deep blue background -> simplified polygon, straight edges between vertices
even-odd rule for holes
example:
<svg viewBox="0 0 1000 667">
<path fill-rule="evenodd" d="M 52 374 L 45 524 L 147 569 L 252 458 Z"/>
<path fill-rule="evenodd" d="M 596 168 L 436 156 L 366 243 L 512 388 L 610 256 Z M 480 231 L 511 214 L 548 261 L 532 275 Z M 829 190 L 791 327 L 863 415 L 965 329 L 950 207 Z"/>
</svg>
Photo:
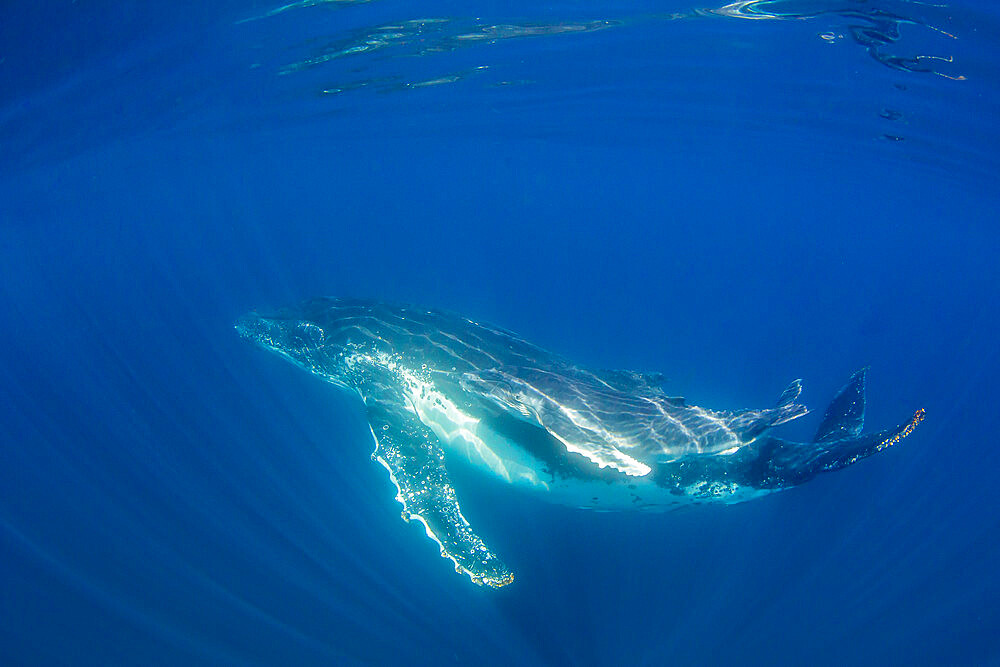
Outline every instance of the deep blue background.
<svg viewBox="0 0 1000 667">
<path fill-rule="evenodd" d="M 0 10 L 0 659 L 7 664 L 371 663 L 398 664 L 983 664 L 1000 662 L 997 457 L 1000 119 L 999 16 L 988 2 L 967 1 L 946 9 L 901 2 L 777 2 L 768 11 L 826 13 L 801 20 L 749 20 L 697 13 L 678 3 L 403 3 L 300 7 L 248 22 L 276 5 L 234 0 L 212 3 L 6 2 Z M 715 409 L 769 405 L 790 379 L 804 377 L 806 402 L 818 412 L 853 370 L 870 363 L 869 428 L 887 428 L 924 406 L 928 420 L 903 446 L 794 490 L 745 505 L 695 508 L 664 515 L 590 513 L 549 505 L 456 469 L 465 514 L 519 575 L 514 586 L 482 590 L 452 572 L 417 526 L 402 523 L 386 472 L 369 461 L 370 435 L 357 406 L 332 388 L 240 341 L 231 327 L 239 313 L 322 294 L 377 297 L 445 308 L 502 325 L 586 365 L 664 371 L 668 390 Z M 403 44 L 284 73 L 286 66 L 361 40 L 374 27 L 436 16 L 456 20 L 406 37 Z M 607 30 L 509 39 L 446 50 L 456 35 L 500 24 L 556 24 L 616 20 Z M 965 80 L 887 67 L 869 53 L 850 28 L 873 28 L 873 15 L 905 17 L 878 55 L 955 57 L 905 61 Z M 815 413 L 782 433 L 806 439 L 817 424 Z M 458 81 L 422 87 L 407 85 L 455 75 Z"/>
</svg>

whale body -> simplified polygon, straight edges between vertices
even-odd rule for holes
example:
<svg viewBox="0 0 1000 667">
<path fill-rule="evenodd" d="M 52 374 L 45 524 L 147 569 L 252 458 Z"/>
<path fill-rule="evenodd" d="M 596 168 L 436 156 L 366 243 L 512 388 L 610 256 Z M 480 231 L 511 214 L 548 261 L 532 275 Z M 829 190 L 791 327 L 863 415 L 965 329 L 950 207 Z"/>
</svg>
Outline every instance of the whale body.
<svg viewBox="0 0 1000 667">
<path fill-rule="evenodd" d="M 242 336 L 362 399 L 376 444 L 373 458 L 385 467 L 397 489 L 404 519 L 420 521 L 446 557 L 475 583 L 498 587 L 510 583 L 514 576 L 465 520 L 448 474 L 447 461 L 458 456 L 485 473 L 557 503 L 598 510 L 663 510 L 692 502 L 740 502 L 803 483 L 820 473 L 842 468 L 899 442 L 924 418 L 923 409 L 899 427 L 863 435 L 866 369 L 855 372 L 831 403 L 811 443 L 790 442 L 771 435 L 771 429 L 808 412 L 800 402 L 801 380 L 792 381 L 770 408 L 722 412 L 692 405 L 682 398 L 664 393 L 661 375 L 629 371 L 584 369 L 509 332 L 447 312 L 363 300 L 321 297 L 270 314 L 250 313 L 235 324 Z"/>
</svg>

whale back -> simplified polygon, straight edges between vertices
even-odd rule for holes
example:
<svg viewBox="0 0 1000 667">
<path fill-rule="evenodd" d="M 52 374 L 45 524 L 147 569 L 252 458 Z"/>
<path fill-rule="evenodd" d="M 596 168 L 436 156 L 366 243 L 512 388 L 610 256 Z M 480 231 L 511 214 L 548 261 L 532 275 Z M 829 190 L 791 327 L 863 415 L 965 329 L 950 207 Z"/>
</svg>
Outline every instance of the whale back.
<svg viewBox="0 0 1000 667">
<path fill-rule="evenodd" d="M 449 312 L 373 301 L 335 298 L 320 298 L 308 301 L 292 310 L 291 316 L 316 324 L 324 333 L 324 346 L 331 350 L 376 350 L 383 355 L 404 357 L 411 364 L 422 365 L 432 372 L 462 373 L 504 365 L 516 365 L 530 362 L 565 366 L 565 360 L 503 329 L 479 323 Z"/>
<path fill-rule="evenodd" d="M 689 405 L 683 399 L 668 396 L 654 383 L 636 381 L 628 384 L 629 391 L 622 391 L 623 383 L 608 381 L 607 375 L 572 366 L 552 369 L 531 366 L 490 369 L 465 373 L 462 379 L 463 388 L 488 400 L 513 415 L 541 426 L 566 445 L 567 450 L 585 455 L 601 467 L 610 466 L 630 475 L 643 476 L 655 466 L 687 457 L 731 453 L 752 442 L 768 428 L 805 414 L 806 408 L 789 400 L 769 409 L 722 412 Z"/>
</svg>

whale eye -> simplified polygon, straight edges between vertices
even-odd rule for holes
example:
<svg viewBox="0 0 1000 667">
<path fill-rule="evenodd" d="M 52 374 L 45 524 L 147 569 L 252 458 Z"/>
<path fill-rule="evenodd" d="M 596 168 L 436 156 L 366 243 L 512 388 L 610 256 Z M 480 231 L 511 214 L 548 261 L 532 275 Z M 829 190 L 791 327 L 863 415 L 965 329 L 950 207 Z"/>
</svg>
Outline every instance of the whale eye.
<svg viewBox="0 0 1000 667">
<path fill-rule="evenodd" d="M 322 345 L 325 338 L 325 333 L 322 328 L 310 322 L 300 322 L 297 328 L 297 332 L 304 343 L 317 346 Z"/>
</svg>

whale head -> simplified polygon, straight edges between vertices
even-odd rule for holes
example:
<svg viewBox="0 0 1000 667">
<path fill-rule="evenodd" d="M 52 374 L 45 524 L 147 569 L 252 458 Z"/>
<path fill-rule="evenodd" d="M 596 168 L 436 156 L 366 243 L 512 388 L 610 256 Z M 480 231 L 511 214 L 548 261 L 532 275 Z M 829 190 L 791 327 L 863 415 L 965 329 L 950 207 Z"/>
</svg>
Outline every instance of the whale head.
<svg viewBox="0 0 1000 667">
<path fill-rule="evenodd" d="M 266 315 L 255 312 L 244 315 L 237 320 L 235 328 L 242 337 L 268 350 L 274 351 L 299 366 L 316 373 L 325 374 L 329 369 L 329 352 L 325 346 L 326 334 L 322 327 L 313 321 L 303 318 L 301 314 L 288 311 L 281 311 L 276 313 Z"/>
</svg>

